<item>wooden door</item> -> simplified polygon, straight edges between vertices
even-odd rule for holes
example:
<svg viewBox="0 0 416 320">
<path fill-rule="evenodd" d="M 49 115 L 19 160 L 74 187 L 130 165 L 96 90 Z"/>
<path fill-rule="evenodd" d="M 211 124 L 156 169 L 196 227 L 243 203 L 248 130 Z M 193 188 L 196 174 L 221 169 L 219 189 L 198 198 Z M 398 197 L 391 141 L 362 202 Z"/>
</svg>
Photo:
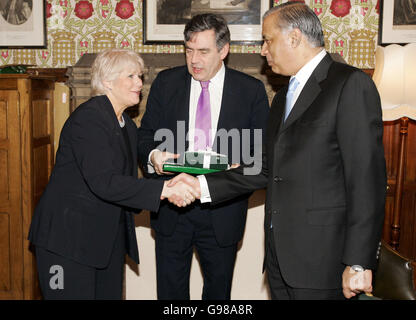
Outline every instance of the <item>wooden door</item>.
<svg viewBox="0 0 416 320">
<path fill-rule="evenodd" d="M 21 199 L 21 170 L 20 148 L 21 142 L 20 138 L 19 103 L 19 93 L 15 90 L 2 90 L 0 93 L 0 299 L 19 299 L 23 298 L 23 257 Z"/>
<path fill-rule="evenodd" d="M 36 262 L 34 256 L 29 247 L 29 242 L 27 238 L 34 210 L 48 182 L 52 169 L 54 161 L 54 139 L 53 134 L 54 130 L 53 119 L 53 95 L 54 85 L 53 81 L 38 79 L 33 79 L 30 81 L 25 80 L 19 80 L 19 91 L 24 92 L 32 92 L 27 101 L 21 100 L 21 105 L 26 107 L 21 107 L 21 133 L 28 139 L 22 139 L 22 202 L 23 224 L 23 251 L 24 277 L 25 281 L 24 288 L 24 299 L 36 299 L 40 297 L 40 292 L 36 267 Z"/>
</svg>

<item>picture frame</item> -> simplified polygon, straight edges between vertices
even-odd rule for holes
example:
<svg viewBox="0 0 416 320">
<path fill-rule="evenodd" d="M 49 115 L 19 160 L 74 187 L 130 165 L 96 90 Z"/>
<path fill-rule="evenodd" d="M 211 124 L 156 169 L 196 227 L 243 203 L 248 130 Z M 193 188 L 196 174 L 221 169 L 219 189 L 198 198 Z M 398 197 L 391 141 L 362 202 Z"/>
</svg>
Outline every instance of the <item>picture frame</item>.
<svg viewBox="0 0 416 320">
<path fill-rule="evenodd" d="M 45 1 L 33 0 L 2 0 L 0 3 L 0 48 L 20 49 L 29 48 L 47 48 L 46 16 L 46 11 Z"/>
<path fill-rule="evenodd" d="M 186 22 L 194 15 L 202 13 L 213 13 L 222 15 L 227 21 L 230 31 L 232 44 L 259 44 L 262 42 L 261 27 L 262 17 L 265 12 L 273 6 L 273 0 L 143 0 L 143 40 L 144 44 L 178 44 L 183 43 L 183 32 Z"/>
<path fill-rule="evenodd" d="M 379 23 L 378 44 L 381 45 L 386 45 L 394 43 L 399 44 L 404 44 L 414 42 L 416 42 L 416 0 L 380 0 L 380 10 Z"/>
</svg>

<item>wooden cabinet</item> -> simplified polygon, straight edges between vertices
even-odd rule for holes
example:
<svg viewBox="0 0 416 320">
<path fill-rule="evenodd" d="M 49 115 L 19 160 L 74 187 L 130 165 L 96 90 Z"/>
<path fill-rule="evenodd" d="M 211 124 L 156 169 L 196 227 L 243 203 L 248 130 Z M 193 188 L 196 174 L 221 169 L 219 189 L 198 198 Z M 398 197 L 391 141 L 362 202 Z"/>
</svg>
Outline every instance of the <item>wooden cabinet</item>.
<svg viewBox="0 0 416 320">
<path fill-rule="evenodd" d="M 384 134 L 383 139 L 385 150 L 385 155 L 387 168 L 388 186 L 384 224 L 383 233 L 383 239 L 395 248 L 402 255 L 410 259 L 416 260 L 416 121 L 408 119 L 404 120 L 397 120 L 384 123 Z"/>
<path fill-rule="evenodd" d="M 47 183 L 54 162 L 53 106 L 54 81 L 52 77 L 45 77 L 25 75 L 0 75 L 0 299 L 35 299 L 41 297 L 37 281 L 36 265 L 33 253 L 30 249 L 27 239 L 28 232 L 34 208 L 40 197 Z"/>
</svg>

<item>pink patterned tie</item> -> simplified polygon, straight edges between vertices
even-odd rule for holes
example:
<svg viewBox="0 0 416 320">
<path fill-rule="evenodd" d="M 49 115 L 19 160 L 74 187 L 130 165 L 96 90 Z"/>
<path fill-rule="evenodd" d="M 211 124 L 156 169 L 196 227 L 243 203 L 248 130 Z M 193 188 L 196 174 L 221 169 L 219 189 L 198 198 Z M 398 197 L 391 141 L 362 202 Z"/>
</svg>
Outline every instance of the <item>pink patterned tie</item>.
<svg viewBox="0 0 416 320">
<path fill-rule="evenodd" d="M 210 98 L 208 88 L 210 81 L 200 81 L 202 89 L 198 102 L 196 114 L 195 126 L 194 151 L 202 150 L 206 150 L 206 148 L 211 146 L 211 136 L 210 138 L 211 121 Z"/>
</svg>

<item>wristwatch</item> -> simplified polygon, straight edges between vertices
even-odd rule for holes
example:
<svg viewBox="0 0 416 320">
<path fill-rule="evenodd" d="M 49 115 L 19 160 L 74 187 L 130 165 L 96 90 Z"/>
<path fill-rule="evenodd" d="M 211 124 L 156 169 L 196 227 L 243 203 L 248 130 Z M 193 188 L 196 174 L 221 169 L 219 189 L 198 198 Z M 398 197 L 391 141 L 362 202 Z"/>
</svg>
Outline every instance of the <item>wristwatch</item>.
<svg viewBox="0 0 416 320">
<path fill-rule="evenodd" d="M 365 269 L 360 265 L 352 265 L 351 268 L 353 271 L 358 272 L 363 272 Z"/>
</svg>

